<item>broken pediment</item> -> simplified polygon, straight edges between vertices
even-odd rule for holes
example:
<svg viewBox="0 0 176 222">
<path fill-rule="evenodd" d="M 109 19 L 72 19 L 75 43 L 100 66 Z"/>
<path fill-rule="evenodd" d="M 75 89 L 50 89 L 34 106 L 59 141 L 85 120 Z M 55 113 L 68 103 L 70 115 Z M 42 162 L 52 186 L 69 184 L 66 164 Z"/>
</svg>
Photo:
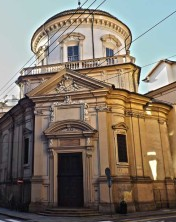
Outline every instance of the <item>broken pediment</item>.
<svg viewBox="0 0 176 222">
<path fill-rule="evenodd" d="M 111 86 L 112 85 L 97 80 L 95 79 L 79 73 L 75 71 L 68 69 L 64 69 L 57 73 L 49 79 L 39 85 L 28 93 L 27 94 L 28 97 L 38 96 L 43 95 L 60 94 L 64 93 L 80 91 L 95 90 L 105 88 L 110 88 Z"/>
</svg>

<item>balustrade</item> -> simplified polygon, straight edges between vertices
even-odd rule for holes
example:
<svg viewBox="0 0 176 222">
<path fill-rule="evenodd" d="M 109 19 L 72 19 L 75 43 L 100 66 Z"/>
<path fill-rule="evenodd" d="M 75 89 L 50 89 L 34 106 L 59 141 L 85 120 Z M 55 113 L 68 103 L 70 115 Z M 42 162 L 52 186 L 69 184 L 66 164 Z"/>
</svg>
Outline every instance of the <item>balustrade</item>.
<svg viewBox="0 0 176 222">
<path fill-rule="evenodd" d="M 135 58 L 128 55 L 118 55 L 120 56 L 106 57 L 92 59 L 84 60 L 69 62 L 54 64 L 50 65 L 38 66 L 33 67 L 25 68 L 21 71 L 21 75 L 32 75 L 39 74 L 52 73 L 60 71 L 64 67 L 66 68 L 75 70 L 80 69 L 92 68 L 106 66 L 119 64 L 128 63 L 133 63 L 135 62 Z"/>
</svg>

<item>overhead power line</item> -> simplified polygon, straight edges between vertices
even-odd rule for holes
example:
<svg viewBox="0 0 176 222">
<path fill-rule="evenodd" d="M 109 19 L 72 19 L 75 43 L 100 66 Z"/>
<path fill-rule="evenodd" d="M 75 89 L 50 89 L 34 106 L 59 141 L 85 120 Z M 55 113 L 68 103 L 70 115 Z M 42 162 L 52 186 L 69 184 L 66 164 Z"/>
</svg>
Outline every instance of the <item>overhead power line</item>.
<svg viewBox="0 0 176 222">
<path fill-rule="evenodd" d="M 173 55 L 169 57 L 162 59 L 159 60 L 145 65 L 141 66 L 141 68 L 144 68 L 150 66 L 159 62 L 162 60 L 166 60 L 171 58 L 176 57 L 176 53 L 175 55 Z"/>
<path fill-rule="evenodd" d="M 156 61 L 152 63 L 141 66 L 141 68 L 145 68 L 146 67 L 157 63 L 161 61 L 162 60 L 166 60 L 171 58 L 176 57 L 176 53 L 175 55 L 170 56 L 166 58 Z M 130 71 L 126 71 L 128 72 L 119 73 L 121 74 L 116 74 L 115 76 L 104 79 L 105 80 L 100 80 L 100 81 L 104 82 L 110 79 L 112 79 L 116 77 L 120 76 L 124 74 L 130 73 Z"/>
<path fill-rule="evenodd" d="M 70 36 L 77 28 L 78 27 L 84 22 L 83 19 L 80 23 L 80 24 L 77 25 L 76 28 L 73 29 L 71 33 L 68 33 L 70 34 L 66 36 L 60 43 Z M 90 14 L 85 18 L 87 18 L 94 13 L 94 11 L 95 11 L 103 4 L 108 0 L 105 0 L 97 6 L 94 10 L 92 10 L 92 13 L 88 13 Z M 94 0 L 94 1 L 88 8 L 84 10 L 82 14 L 79 16 L 78 17 L 76 20 L 80 17 L 81 17 L 81 15 L 85 14 L 85 10 L 86 11 L 98 0 Z M 53 42 L 52 43 L 50 46 L 59 38 L 63 35 L 68 28 L 71 27 L 74 22 L 73 22 L 58 38 Z M 58 47 L 58 45 L 52 49 L 49 53 L 49 54 Z M 28 74 L 29 75 L 35 67 L 33 67 Z M 6 94 L 8 94 L 15 86 L 13 88 L 9 90 Z M 31 65 L 36 61 L 37 61 L 38 58 L 31 64 Z M 9 85 L 8 89 L 11 87 Z M 5 93 L 7 90 L 7 89 L 4 91 Z M 0 101 L 2 99 L 1 97 Z M 46 56 L 45 57 L 46 59 Z"/>
<path fill-rule="evenodd" d="M 153 29 L 163 22 L 174 14 L 176 13 L 176 10 L 174 11 L 164 18 L 157 23 L 153 26 L 140 35 L 135 39 L 132 41 L 132 43 L 139 39 L 140 38 L 144 35 L 146 34 Z"/>
<path fill-rule="evenodd" d="M 133 43 L 146 34 L 160 24 L 170 17 L 174 14 L 176 13 L 176 10 L 174 11 L 164 18 L 157 23 L 153 26 L 144 32 L 132 41 L 131 43 L 132 44 Z M 114 55 L 115 55 L 125 48 L 130 45 L 129 43 L 128 45 L 127 45 L 119 50 L 118 52 L 114 53 Z M 104 0 L 94 11 L 101 5 L 107 0 Z M 98 65 L 99 66 L 105 62 L 106 60 L 106 58 L 103 62 Z M 93 68 L 87 73 L 87 74 L 91 73 L 93 69 Z M 73 30 L 74 31 L 80 24 Z M 51 53 L 57 46 L 50 52 Z M 89 14 L 88 18 L 90 16 Z"/>
<path fill-rule="evenodd" d="M 13 78 L 20 72 L 22 71 L 22 70 L 25 66 L 27 64 L 31 61 L 34 56 L 35 58 L 35 54 L 26 64 L 25 62 L 25 65 L 16 73 L 15 74 L 11 79 L 11 80 L 6 83 L 3 88 L 5 88 L 6 84 L 10 82 L 12 79 Z M 82 12 L 80 16 L 79 14 L 79 16 L 76 20 L 82 15 L 85 14 L 85 11 L 89 9 L 97 0 L 94 0 L 93 3 L 90 4 L 88 8 L 84 9 L 83 14 Z M 44 45 L 45 46 L 51 38 L 53 38 L 56 34 L 56 33 L 60 32 L 58 31 L 65 26 L 63 25 L 60 29 L 50 37 L 49 40 L 46 41 Z M 63 32 L 62 32 L 60 36 L 54 41 L 52 43 L 50 46 L 55 43 L 56 40 L 57 42 L 57 39 L 61 37 L 66 30 L 71 27 L 74 22 Z M 8 86 L 1 94 L 3 95 L 15 82 L 12 82 L 14 83 L 10 83 L 12 84 Z M 30 68 L 40 57 L 44 52 L 45 54 L 45 50 L 36 60 L 29 65 Z M 77 9 L 67 21 L 71 18 L 73 17 L 73 15 L 77 13 L 77 11 L 81 10 L 79 9 Z M 104 0 L 93 12 L 105 2 L 107 0 Z M 15 88 L 16 85 L 12 87 L 6 94 L 8 94 L 11 90 Z M 88 1 L 90 0 L 86 0 L 82 6 L 80 7 L 84 6 L 87 1 Z M 50 54 L 56 47 L 51 51 L 48 53 Z M 81 24 L 82 24 L 83 21 L 76 27 L 76 28 Z M 33 68 L 30 72 L 30 73 L 27 74 L 30 74 L 32 72 Z M 46 58 L 46 57 L 47 56 L 43 57 Z M 0 92 L 2 90 L 1 88 Z M 0 101 L 2 99 L 1 97 Z M 71 34 L 73 31 L 70 33 Z"/>
<path fill-rule="evenodd" d="M 12 79 L 23 70 L 23 67 L 24 69 L 26 65 L 34 58 L 35 58 L 35 55 L 33 55 L 18 71 L 12 76 L 10 80 L 4 84 L 4 86 L 0 89 L 0 93 L 7 85 L 7 83 L 8 85 L 10 81 L 11 82 Z M 64 27 L 64 23 L 57 31 L 58 32 L 56 32 L 45 42 L 43 46 L 45 46 L 57 33 Z M 66 21 L 66 22 L 72 18 L 80 9 L 78 8 Z M 81 6 L 82 7 L 90 0 L 86 0 Z M 13 85 L 15 82 L 13 82 L 9 87 Z M 6 92 L 6 90 L 10 89 L 8 88 L 2 93 Z M 36 60 L 32 63 L 33 64 Z M 31 66 L 30 64 L 29 68 Z M 44 24 L 45 26 L 45 23 Z"/>
<path fill-rule="evenodd" d="M 170 17 L 174 14 L 176 13 L 176 10 L 174 11 L 164 18 L 150 28 L 144 32 L 136 38 L 130 43 L 126 45 L 124 45 L 126 46 L 120 49 L 120 50 L 113 54 L 113 57 L 115 55 L 124 49 L 128 46 L 136 41 L 143 36 L 156 27 Z M 101 66 L 105 61 L 106 63 L 106 59 L 98 65 L 99 66 Z M 87 73 L 87 74 L 91 73 L 93 69 L 93 68 Z"/>
<path fill-rule="evenodd" d="M 58 37 L 52 42 L 50 46 L 52 46 L 65 32 L 76 22 L 74 21 L 73 21 Z M 78 20 L 84 13 L 85 15 L 85 12 L 98 0 L 94 0 L 92 4 L 90 4 L 88 8 L 84 9 L 83 12 L 75 19 Z M 63 39 L 60 43 L 61 43 L 72 34 L 75 29 L 80 26 L 83 22 L 82 20 L 81 23 L 79 25 L 78 24 L 74 30 L 72 30 L 72 32 Z M 29 67 L 31 67 L 46 51 L 46 49 L 40 56 L 36 58 L 36 60 L 32 63 L 31 64 Z M 59 46 L 57 44 L 56 47 L 55 47 L 50 51 L 49 52 L 47 56 L 44 56 L 44 58 L 47 58 L 48 55 L 51 54 L 51 51 L 52 53 L 55 49 L 56 48 Z M 94 11 L 93 9 L 93 12 L 89 14 L 90 15 L 85 18 L 87 18 L 91 15 L 92 15 L 95 10 L 99 7 L 106 1 L 108 0 L 104 0 Z M 32 71 L 32 70 L 27 74 L 29 75 Z"/>
</svg>

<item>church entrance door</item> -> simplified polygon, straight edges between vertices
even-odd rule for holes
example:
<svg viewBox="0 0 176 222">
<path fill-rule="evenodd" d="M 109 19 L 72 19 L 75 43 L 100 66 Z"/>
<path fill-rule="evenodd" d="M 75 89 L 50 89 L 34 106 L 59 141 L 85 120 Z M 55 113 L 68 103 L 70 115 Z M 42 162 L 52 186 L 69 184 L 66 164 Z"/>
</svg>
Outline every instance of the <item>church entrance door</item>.
<svg viewBox="0 0 176 222">
<path fill-rule="evenodd" d="M 58 154 L 58 205 L 61 207 L 83 207 L 83 170 L 82 157 L 82 153 L 62 153 Z"/>
</svg>

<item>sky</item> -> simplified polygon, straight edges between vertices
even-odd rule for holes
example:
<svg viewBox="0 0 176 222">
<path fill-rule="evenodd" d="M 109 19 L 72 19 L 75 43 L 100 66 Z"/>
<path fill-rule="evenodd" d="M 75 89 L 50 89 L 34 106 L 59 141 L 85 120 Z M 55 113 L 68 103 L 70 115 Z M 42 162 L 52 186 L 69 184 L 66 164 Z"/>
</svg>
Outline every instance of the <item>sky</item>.
<svg viewBox="0 0 176 222">
<path fill-rule="evenodd" d="M 0 0 L 1 4 L 0 9 L 0 65 L 1 68 L 0 73 L 0 102 L 6 94 L 18 96 L 16 88 L 14 83 L 17 79 L 19 75 L 19 71 L 33 55 L 30 46 L 32 36 L 36 29 L 52 16 L 64 10 L 75 9 L 78 7 L 78 0 L 8 0 Z M 133 41 L 146 31 L 176 10 L 176 0 L 106 0 L 106 2 L 101 6 L 98 9 L 106 11 L 115 16 L 129 27 L 132 33 Z M 168 58 L 171 56 L 176 55 L 176 12 L 174 14 L 146 34 L 135 41 L 132 44 L 130 48 L 131 56 L 136 57 L 136 65 L 142 67 L 157 61 Z M 141 74 L 139 92 L 143 94 L 148 91 L 147 86 L 142 81 L 148 73 L 154 66 L 154 64 L 141 69 Z M 104 0 L 97 0 L 95 4 L 93 4 L 91 8 L 95 8 Z M 94 1 L 90 0 L 85 4 L 85 9 Z M 169 58 L 175 61 L 176 57 Z M 81 0 L 82 5 L 86 0 Z M 30 67 L 29 63 L 24 67 Z"/>
</svg>

